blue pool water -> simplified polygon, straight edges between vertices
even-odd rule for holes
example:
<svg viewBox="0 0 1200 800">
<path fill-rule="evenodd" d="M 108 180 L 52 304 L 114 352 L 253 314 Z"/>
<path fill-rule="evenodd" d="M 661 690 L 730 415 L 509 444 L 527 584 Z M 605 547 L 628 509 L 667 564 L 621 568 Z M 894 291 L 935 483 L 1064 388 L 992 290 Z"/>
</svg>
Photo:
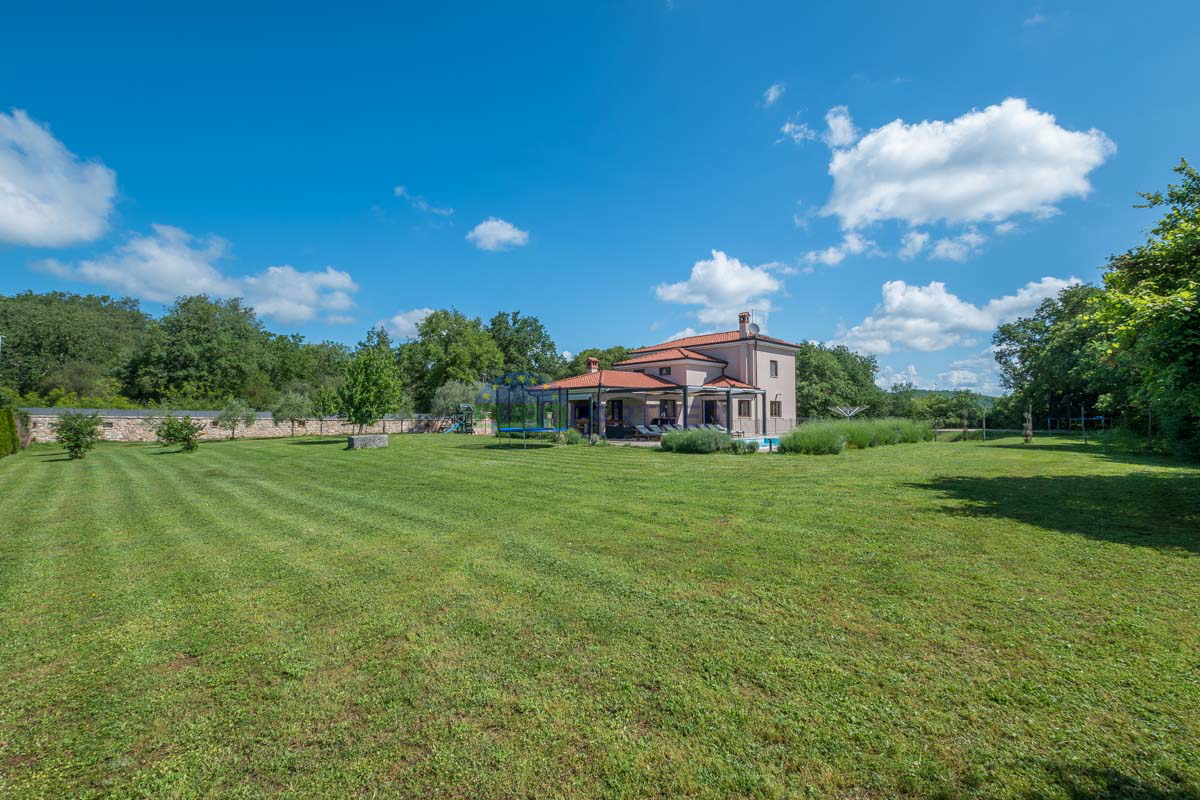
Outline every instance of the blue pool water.
<svg viewBox="0 0 1200 800">
<path fill-rule="evenodd" d="M 777 449 L 780 440 L 779 437 L 752 437 L 759 442 L 760 449 L 769 450 Z"/>
</svg>

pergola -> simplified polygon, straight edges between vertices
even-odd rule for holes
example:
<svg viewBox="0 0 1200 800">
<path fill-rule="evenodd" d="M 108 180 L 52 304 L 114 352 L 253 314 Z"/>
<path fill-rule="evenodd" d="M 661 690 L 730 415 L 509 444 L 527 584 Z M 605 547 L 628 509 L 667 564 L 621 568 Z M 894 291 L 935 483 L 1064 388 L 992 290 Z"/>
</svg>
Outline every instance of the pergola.
<svg viewBox="0 0 1200 800">
<path fill-rule="evenodd" d="M 577 388 L 568 390 L 568 401 L 587 400 L 592 402 L 596 433 L 604 438 L 607 416 L 605 409 L 608 399 L 618 396 L 633 396 L 651 397 L 678 396 L 681 401 L 683 410 L 681 426 L 689 429 L 689 400 L 718 398 L 724 401 L 726 429 L 732 434 L 733 428 L 733 402 L 735 398 L 749 395 L 761 398 L 763 434 L 766 434 L 767 411 L 765 390 L 751 387 L 725 386 L 704 386 L 674 385 L 644 388 L 621 386 L 605 386 L 601 380 L 595 388 Z"/>
</svg>

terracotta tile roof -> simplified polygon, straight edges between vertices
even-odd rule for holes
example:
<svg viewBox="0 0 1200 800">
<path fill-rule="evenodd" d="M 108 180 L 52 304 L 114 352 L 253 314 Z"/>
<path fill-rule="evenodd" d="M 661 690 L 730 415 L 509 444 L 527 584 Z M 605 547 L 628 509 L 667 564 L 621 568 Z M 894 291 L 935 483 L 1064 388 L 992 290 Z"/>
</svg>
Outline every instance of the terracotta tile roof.
<svg viewBox="0 0 1200 800">
<path fill-rule="evenodd" d="M 680 385 L 644 373 L 612 370 L 600 370 L 594 373 L 589 373 L 573 376 L 549 383 L 549 388 L 565 388 L 569 389 L 586 388 L 594 388 L 602 384 L 604 388 L 618 388 L 641 389 L 668 388 L 680 389 Z"/>
<path fill-rule="evenodd" d="M 758 339 L 765 342 L 799 349 L 800 345 L 760 334 L 754 334 L 743 337 L 739 330 L 732 331 L 704 334 L 677 339 L 655 345 L 636 348 L 629 351 L 632 355 L 675 348 L 683 348 L 738 341 L 744 339 Z"/>
<path fill-rule="evenodd" d="M 666 350 L 656 351 L 624 360 L 619 362 L 615 362 L 613 366 L 622 366 L 640 363 L 647 363 L 660 361 L 689 359 L 722 364 L 727 364 L 724 360 L 682 347 L 675 347 Z"/>
<path fill-rule="evenodd" d="M 722 375 L 715 378 L 703 384 L 708 387 L 753 389 L 758 388 L 749 384 L 730 377 Z"/>
</svg>

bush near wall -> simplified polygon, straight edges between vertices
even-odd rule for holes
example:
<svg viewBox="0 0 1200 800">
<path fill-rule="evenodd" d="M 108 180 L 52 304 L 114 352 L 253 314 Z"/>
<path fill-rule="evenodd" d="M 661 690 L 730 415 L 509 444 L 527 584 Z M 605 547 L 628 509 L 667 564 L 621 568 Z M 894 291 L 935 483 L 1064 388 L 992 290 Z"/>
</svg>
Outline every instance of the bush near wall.
<svg viewBox="0 0 1200 800">
<path fill-rule="evenodd" d="M 0 412 L 0 457 L 14 454 L 20 449 L 15 419 L 12 408 L 2 408 Z"/>
</svg>

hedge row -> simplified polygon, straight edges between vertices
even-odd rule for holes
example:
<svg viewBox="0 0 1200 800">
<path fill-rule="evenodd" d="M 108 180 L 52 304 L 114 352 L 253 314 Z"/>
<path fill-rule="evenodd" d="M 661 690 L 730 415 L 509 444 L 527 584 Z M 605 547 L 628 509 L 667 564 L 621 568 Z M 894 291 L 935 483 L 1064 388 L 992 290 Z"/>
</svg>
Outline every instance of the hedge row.
<svg viewBox="0 0 1200 800">
<path fill-rule="evenodd" d="M 757 440 L 734 439 L 727 433 L 701 429 L 690 429 L 688 430 L 669 433 L 663 436 L 660 443 L 662 449 L 671 452 L 703 454 L 717 452 L 728 452 L 736 454 L 754 453 L 759 449 Z"/>
<path fill-rule="evenodd" d="M 8 456 L 19 451 L 20 447 L 19 437 L 15 418 L 12 408 L 1 408 L 0 413 L 0 457 Z"/>
</svg>

